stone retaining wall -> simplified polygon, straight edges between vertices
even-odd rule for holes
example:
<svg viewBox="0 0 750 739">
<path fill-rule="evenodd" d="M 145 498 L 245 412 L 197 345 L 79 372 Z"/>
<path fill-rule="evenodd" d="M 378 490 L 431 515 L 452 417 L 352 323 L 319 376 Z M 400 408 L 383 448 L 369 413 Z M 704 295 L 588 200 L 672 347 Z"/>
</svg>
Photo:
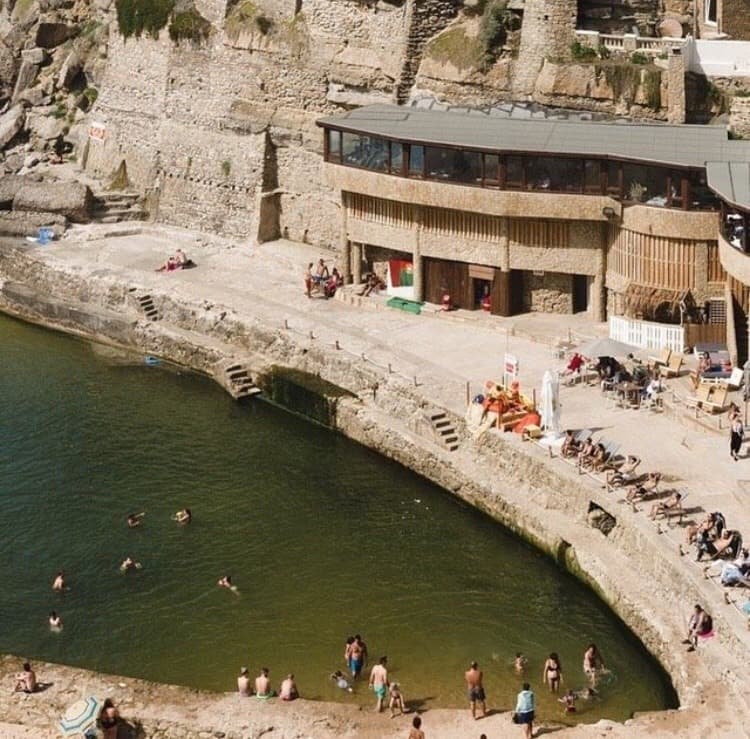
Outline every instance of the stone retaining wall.
<svg viewBox="0 0 750 739">
<path fill-rule="evenodd" d="M 351 438 L 399 462 L 484 511 L 555 558 L 592 587 L 629 626 L 668 670 L 685 710 L 699 722 L 719 715 L 728 721 L 727 737 L 737 730 L 748 713 L 744 697 L 743 668 L 750 653 L 745 625 L 729 611 L 717 616 L 720 636 L 711 646 L 711 657 L 697 661 L 676 646 L 684 635 L 684 611 L 691 603 L 706 601 L 705 581 L 674 552 L 669 552 L 650 526 L 647 531 L 634 524 L 627 509 L 613 506 L 613 498 L 559 461 L 552 461 L 535 446 L 522 444 L 517 438 L 490 433 L 478 441 L 466 436 L 461 419 L 453 418 L 462 438 L 460 451 L 450 454 L 422 433 L 418 420 L 429 401 L 407 381 L 353 361 L 353 357 L 234 313 L 229 306 L 177 303 L 166 293 L 151 292 L 162 319 L 157 323 L 140 322 L 129 286 L 113 278 L 49 267 L 22 250 L 0 251 L 0 279 L 11 288 L 0 291 L 0 310 L 61 330 L 155 354 L 214 376 L 226 358 L 243 358 L 257 374 L 276 364 L 314 374 L 358 396 L 338 402 L 337 429 Z M 589 514 L 592 502 L 612 516 L 617 523 L 607 536 L 592 526 Z M 52 302 L 64 302 L 80 313 L 100 316 L 97 321 L 83 320 L 74 311 L 54 311 Z M 27 290 L 12 289 L 11 281 L 24 284 Z M 119 320 L 106 320 L 115 313 Z"/>
</svg>

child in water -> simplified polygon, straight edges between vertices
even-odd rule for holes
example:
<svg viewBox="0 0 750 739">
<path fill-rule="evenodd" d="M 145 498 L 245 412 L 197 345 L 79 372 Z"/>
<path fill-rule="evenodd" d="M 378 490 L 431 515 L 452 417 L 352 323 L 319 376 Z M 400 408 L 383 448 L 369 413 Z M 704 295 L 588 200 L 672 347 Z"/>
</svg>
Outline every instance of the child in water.
<svg viewBox="0 0 750 739">
<path fill-rule="evenodd" d="M 558 700 L 563 706 L 565 714 L 576 712 L 576 708 L 575 703 L 578 696 L 571 688 Z"/>
<path fill-rule="evenodd" d="M 335 681 L 337 686 L 338 687 L 349 692 L 353 692 L 353 689 L 340 670 L 336 670 L 335 672 L 330 675 L 331 679 Z"/>
<path fill-rule="evenodd" d="M 516 656 L 514 664 L 515 671 L 519 674 L 523 674 L 527 665 L 527 659 L 523 654 L 519 652 Z"/>
<path fill-rule="evenodd" d="M 402 715 L 406 712 L 405 709 L 404 699 L 398 682 L 394 682 L 390 684 L 390 695 L 389 706 L 392 719 L 396 715 L 395 710 L 398 709 Z"/>
</svg>

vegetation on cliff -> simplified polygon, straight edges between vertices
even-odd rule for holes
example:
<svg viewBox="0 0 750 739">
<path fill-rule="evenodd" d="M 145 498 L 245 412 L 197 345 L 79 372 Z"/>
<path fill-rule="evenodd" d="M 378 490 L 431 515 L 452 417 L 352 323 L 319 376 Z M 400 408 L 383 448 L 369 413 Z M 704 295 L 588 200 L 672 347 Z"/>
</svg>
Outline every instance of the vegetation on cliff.
<svg viewBox="0 0 750 739">
<path fill-rule="evenodd" d="M 185 10 L 173 13 L 169 26 L 168 31 L 171 40 L 176 43 L 186 40 L 194 44 L 199 45 L 207 41 L 213 29 L 211 23 L 206 19 L 193 7 L 190 7 Z"/>
<path fill-rule="evenodd" d="M 168 26 L 169 36 L 176 44 L 185 39 L 199 45 L 207 40 L 212 30 L 210 22 L 202 16 L 192 4 L 177 3 L 173 0 L 116 0 L 118 27 L 121 34 L 125 39 L 133 37 L 138 38 L 145 34 L 157 39 L 161 30 Z"/>
<path fill-rule="evenodd" d="M 242 34 L 258 32 L 263 35 L 269 34 L 274 28 L 274 22 L 261 12 L 252 0 L 243 0 L 235 5 L 226 16 L 225 25 L 225 32 L 229 38 L 236 41 Z"/>
</svg>

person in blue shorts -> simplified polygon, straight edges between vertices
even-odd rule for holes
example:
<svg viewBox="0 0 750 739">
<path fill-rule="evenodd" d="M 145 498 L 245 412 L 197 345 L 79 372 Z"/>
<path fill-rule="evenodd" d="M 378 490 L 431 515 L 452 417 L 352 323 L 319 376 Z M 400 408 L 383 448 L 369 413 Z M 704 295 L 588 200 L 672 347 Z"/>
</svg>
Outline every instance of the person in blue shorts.
<svg viewBox="0 0 750 739">
<path fill-rule="evenodd" d="M 535 698 L 534 694 L 530 689 L 530 683 L 524 683 L 517 697 L 517 701 L 514 713 L 514 722 L 524 727 L 524 735 L 525 739 L 530 739 L 533 735 L 533 723 L 535 715 Z"/>
</svg>

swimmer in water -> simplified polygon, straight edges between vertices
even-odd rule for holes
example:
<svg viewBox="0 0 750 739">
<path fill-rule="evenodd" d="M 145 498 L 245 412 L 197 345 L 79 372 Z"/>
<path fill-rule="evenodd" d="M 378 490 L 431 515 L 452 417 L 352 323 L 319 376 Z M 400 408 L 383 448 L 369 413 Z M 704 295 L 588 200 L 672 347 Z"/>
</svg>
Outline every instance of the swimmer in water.
<svg viewBox="0 0 750 739">
<path fill-rule="evenodd" d="M 129 528 L 137 528 L 141 523 L 141 519 L 145 516 L 145 511 L 140 513 L 132 513 L 128 515 L 127 520 L 127 524 Z"/>
<path fill-rule="evenodd" d="M 184 508 L 174 514 L 172 518 L 180 524 L 189 524 L 192 519 L 192 514 L 190 508 Z"/>
<path fill-rule="evenodd" d="M 55 611 L 51 611 L 48 618 L 49 625 L 52 630 L 62 630 L 62 621 L 60 617 Z"/>
<path fill-rule="evenodd" d="M 576 692 L 572 690 L 569 690 L 560 698 L 558 700 L 563 706 L 564 710 L 566 714 L 576 712 L 576 708 L 575 703 L 578 696 Z"/>
<path fill-rule="evenodd" d="M 335 672 L 331 674 L 330 678 L 335 681 L 337 686 L 341 689 L 349 692 L 353 692 L 353 689 L 343 674 L 340 670 L 336 670 Z"/>
<path fill-rule="evenodd" d="M 520 652 L 516 654 L 514 662 L 514 667 L 517 674 L 523 674 L 528 663 L 527 658 Z"/>
<path fill-rule="evenodd" d="M 129 556 L 120 564 L 120 569 L 122 572 L 126 572 L 130 570 L 139 569 L 141 568 L 141 564 L 135 561 Z"/>
<path fill-rule="evenodd" d="M 61 569 L 56 575 L 52 585 L 53 590 L 57 592 L 63 592 L 65 589 L 65 584 L 64 573 Z"/>
<path fill-rule="evenodd" d="M 220 587 L 226 588 L 230 590 L 235 594 L 239 594 L 238 588 L 234 584 L 233 586 L 231 575 L 226 575 L 217 580 L 217 585 Z"/>
</svg>

